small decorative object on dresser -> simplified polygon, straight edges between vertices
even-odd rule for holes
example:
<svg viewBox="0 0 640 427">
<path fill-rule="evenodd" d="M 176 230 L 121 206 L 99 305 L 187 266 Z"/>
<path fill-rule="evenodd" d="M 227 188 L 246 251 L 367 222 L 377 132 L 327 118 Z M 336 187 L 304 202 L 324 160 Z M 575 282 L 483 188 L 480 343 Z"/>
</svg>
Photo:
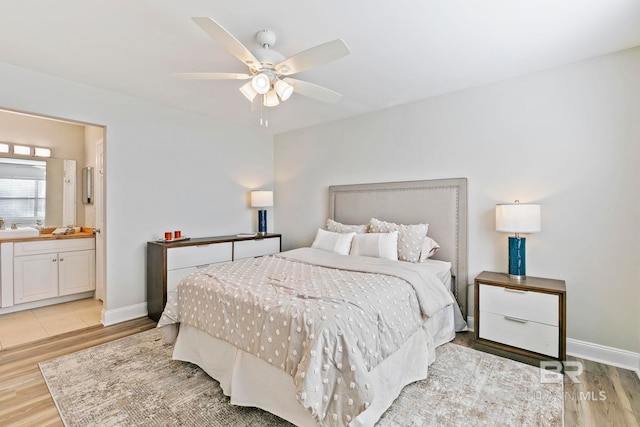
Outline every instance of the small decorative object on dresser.
<svg viewBox="0 0 640 427">
<path fill-rule="evenodd" d="M 481 345 L 537 359 L 547 359 L 566 360 L 566 289 L 564 281 L 534 277 L 527 277 L 526 283 L 510 277 L 505 273 L 483 271 L 474 279 L 475 307 L 474 315 L 475 327 L 475 342 Z"/>
<path fill-rule="evenodd" d="M 148 316 L 157 322 L 167 302 L 167 292 L 175 291 L 180 280 L 198 269 L 217 263 L 272 254 L 281 252 L 281 234 L 267 234 L 263 236 L 220 236 L 168 241 L 155 241 L 147 243 L 147 306 Z"/>
</svg>

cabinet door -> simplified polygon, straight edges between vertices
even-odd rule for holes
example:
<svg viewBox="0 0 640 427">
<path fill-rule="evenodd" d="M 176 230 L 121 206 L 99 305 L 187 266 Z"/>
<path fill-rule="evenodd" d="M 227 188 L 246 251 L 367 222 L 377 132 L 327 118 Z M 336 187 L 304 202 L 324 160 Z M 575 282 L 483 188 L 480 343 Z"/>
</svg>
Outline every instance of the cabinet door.
<svg viewBox="0 0 640 427">
<path fill-rule="evenodd" d="M 58 264 L 57 253 L 51 254 L 44 254 L 14 257 L 14 304 L 18 304 L 50 298 L 58 297 Z"/>
<path fill-rule="evenodd" d="M 58 264 L 59 296 L 91 291 L 95 290 L 95 250 L 87 250 L 83 251 L 61 252 L 58 256 L 59 259 Z"/>
</svg>

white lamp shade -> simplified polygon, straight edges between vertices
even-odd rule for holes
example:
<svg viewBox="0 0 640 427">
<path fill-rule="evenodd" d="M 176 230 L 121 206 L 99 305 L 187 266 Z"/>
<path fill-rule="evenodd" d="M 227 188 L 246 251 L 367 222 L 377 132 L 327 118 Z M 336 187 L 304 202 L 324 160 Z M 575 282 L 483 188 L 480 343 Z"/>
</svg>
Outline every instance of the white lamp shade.
<svg viewBox="0 0 640 427">
<path fill-rule="evenodd" d="M 279 105 L 280 101 L 279 102 L 278 96 L 275 90 L 271 90 L 263 96 L 263 102 L 264 106 L 269 107 L 273 107 Z"/>
<path fill-rule="evenodd" d="M 512 204 L 502 204 L 496 205 L 495 216 L 496 214 L 496 230 L 501 232 L 524 233 L 533 233 L 541 231 L 541 214 L 540 205 L 536 204 L 529 204 L 516 203 Z"/>
<path fill-rule="evenodd" d="M 271 191 L 257 190 L 259 191 L 251 191 L 251 207 L 263 208 L 264 207 L 273 207 L 273 192 Z"/>
<path fill-rule="evenodd" d="M 251 84 L 254 91 L 259 94 L 265 94 L 270 90 L 271 86 L 269 77 L 265 74 L 261 73 L 254 76 L 251 81 Z"/>
<path fill-rule="evenodd" d="M 285 101 L 292 95 L 293 91 L 293 86 L 283 81 L 278 79 L 275 84 L 274 87 L 275 90 L 282 101 Z"/>
<path fill-rule="evenodd" d="M 257 92 L 253 89 L 251 80 L 245 84 L 239 88 L 239 89 L 244 96 L 245 96 L 251 103 L 257 95 Z"/>
</svg>

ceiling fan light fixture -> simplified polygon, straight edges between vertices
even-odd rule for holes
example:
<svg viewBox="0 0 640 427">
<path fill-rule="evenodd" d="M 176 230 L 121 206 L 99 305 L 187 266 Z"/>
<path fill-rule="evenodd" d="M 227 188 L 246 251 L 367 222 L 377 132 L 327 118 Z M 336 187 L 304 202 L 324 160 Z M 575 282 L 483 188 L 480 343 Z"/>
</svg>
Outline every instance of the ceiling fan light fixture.
<svg viewBox="0 0 640 427">
<path fill-rule="evenodd" d="M 244 96 L 250 101 L 248 102 L 252 102 L 257 95 L 257 92 L 253 89 L 251 80 L 245 84 L 239 88 L 239 89 Z"/>
<path fill-rule="evenodd" d="M 271 87 L 270 80 L 269 76 L 263 73 L 261 73 L 254 76 L 251 81 L 251 85 L 254 91 L 259 94 L 265 94 L 269 91 Z"/>
<path fill-rule="evenodd" d="M 272 90 L 267 93 L 263 95 L 263 102 L 264 106 L 269 107 L 274 107 L 278 105 L 279 105 L 280 101 L 279 102 L 278 96 L 275 90 Z"/>
<path fill-rule="evenodd" d="M 282 80 L 278 79 L 275 84 L 274 88 L 280 98 L 280 100 L 285 101 L 292 95 L 293 91 L 293 86 Z"/>
</svg>

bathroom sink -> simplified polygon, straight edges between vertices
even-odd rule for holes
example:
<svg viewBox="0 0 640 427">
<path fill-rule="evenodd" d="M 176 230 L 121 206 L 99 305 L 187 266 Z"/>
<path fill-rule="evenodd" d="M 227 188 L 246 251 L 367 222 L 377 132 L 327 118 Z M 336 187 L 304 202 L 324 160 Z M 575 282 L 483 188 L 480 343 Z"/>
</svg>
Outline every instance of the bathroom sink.
<svg viewBox="0 0 640 427">
<path fill-rule="evenodd" d="M 0 230 L 0 239 L 26 238 L 27 237 L 35 237 L 39 236 L 39 230 L 29 227 L 23 227 L 25 228 L 9 229 Z"/>
</svg>

